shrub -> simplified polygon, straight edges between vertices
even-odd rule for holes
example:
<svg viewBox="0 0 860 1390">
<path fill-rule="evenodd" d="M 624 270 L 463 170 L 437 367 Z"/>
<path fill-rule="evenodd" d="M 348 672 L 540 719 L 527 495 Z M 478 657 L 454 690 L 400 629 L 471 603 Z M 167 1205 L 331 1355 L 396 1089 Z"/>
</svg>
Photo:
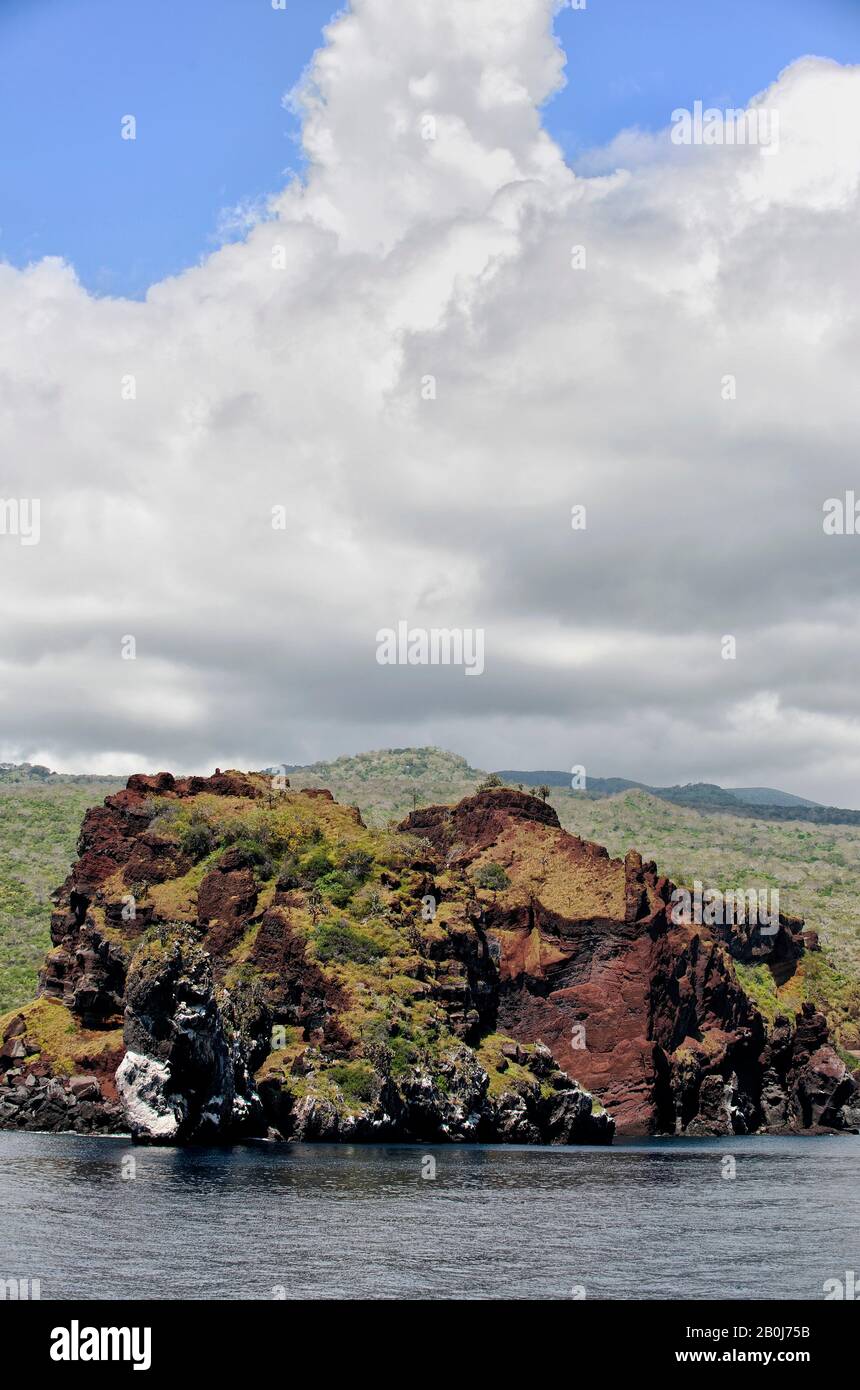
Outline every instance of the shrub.
<svg viewBox="0 0 860 1390">
<path fill-rule="evenodd" d="M 350 851 L 344 859 L 342 866 L 343 870 L 359 883 L 364 882 L 371 874 L 374 863 L 373 856 L 365 850 L 358 848 Z"/>
<path fill-rule="evenodd" d="M 301 872 L 304 880 L 313 883 L 322 878 L 333 871 L 334 867 L 333 863 L 327 852 L 322 846 L 312 850 L 303 856 L 300 862 Z"/>
<path fill-rule="evenodd" d="M 415 1065 L 419 1058 L 419 1049 L 411 1039 L 401 1036 L 396 1036 L 390 1039 L 388 1046 L 391 1057 L 390 1067 L 392 1074 L 399 1076 L 405 1074 Z"/>
<path fill-rule="evenodd" d="M 495 891 L 500 891 L 510 886 L 510 879 L 502 866 L 496 863 L 490 863 L 479 867 L 474 876 L 476 885 L 480 888 Z"/>
<path fill-rule="evenodd" d="M 257 870 L 263 878 L 270 878 L 274 873 L 274 867 L 267 849 L 259 840 L 250 838 L 243 838 L 233 843 L 232 852 L 240 856 L 241 866 Z"/>
<path fill-rule="evenodd" d="M 354 905 L 362 917 L 372 917 L 382 914 L 385 908 L 385 901 L 379 889 L 373 887 L 363 890 L 361 897 Z"/>
<path fill-rule="evenodd" d="M 376 1093 L 376 1078 L 372 1069 L 365 1063 L 339 1063 L 329 1068 L 326 1074 L 340 1089 L 346 1101 L 355 1104 L 365 1104 L 373 1101 Z"/>
<path fill-rule="evenodd" d="M 357 886 L 355 880 L 337 871 L 333 871 L 316 881 L 316 886 L 337 908 L 345 908 L 349 902 Z"/>
<path fill-rule="evenodd" d="M 165 803 L 155 798 L 148 798 L 144 803 L 144 810 L 151 815 L 150 829 L 162 834 L 169 830 L 176 822 L 179 817 L 179 809 L 176 803 Z"/>
<path fill-rule="evenodd" d="M 212 851 L 214 839 L 211 829 L 206 824 L 196 823 L 188 826 L 181 836 L 180 844 L 183 852 L 190 857 L 195 863 L 202 859 Z"/>
<path fill-rule="evenodd" d="M 290 854 L 285 857 L 280 866 L 277 882 L 277 886 L 280 891 L 287 891 L 299 888 L 301 884 L 301 871 L 298 859 L 294 854 Z"/>
<path fill-rule="evenodd" d="M 359 964 L 368 964 L 382 956 L 385 952 L 373 939 L 351 927 L 345 920 L 332 924 L 324 924 L 319 927 L 315 935 L 317 957 L 324 962 L 344 962 L 349 961 Z"/>
</svg>

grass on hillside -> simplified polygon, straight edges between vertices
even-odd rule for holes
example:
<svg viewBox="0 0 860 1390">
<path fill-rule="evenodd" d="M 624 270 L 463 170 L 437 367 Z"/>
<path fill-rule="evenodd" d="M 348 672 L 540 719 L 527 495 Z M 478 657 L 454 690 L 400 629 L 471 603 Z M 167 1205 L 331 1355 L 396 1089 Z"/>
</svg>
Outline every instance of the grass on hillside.
<svg viewBox="0 0 860 1390">
<path fill-rule="evenodd" d="M 382 826 L 393 820 L 400 820 L 417 807 L 444 802 L 455 802 L 474 792 L 485 774 L 471 767 L 464 759 L 435 748 L 401 750 L 381 750 L 312 765 L 298 772 L 288 774 L 292 788 L 327 787 L 339 802 L 359 805 L 367 825 Z"/>
<path fill-rule="evenodd" d="M 75 848 L 85 810 L 116 790 L 116 780 L 84 785 L 15 783 L 0 786 L 0 1014 L 34 996 L 38 971 L 50 946 L 50 895 L 66 876 L 75 856 Z"/>
</svg>

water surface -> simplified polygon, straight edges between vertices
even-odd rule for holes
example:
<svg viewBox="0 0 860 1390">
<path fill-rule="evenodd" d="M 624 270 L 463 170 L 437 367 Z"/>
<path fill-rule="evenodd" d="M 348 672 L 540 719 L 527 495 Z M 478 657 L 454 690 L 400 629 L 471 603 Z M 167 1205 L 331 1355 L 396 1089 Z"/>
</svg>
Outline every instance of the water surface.
<svg viewBox="0 0 860 1390">
<path fill-rule="evenodd" d="M 659 1140 L 595 1148 L 248 1145 L 225 1149 L 134 1148 L 127 1140 L 0 1133 L 0 1278 L 41 1279 L 41 1298 L 173 1299 L 346 1298 L 569 1299 L 580 1286 L 589 1298 L 823 1298 L 823 1282 L 860 1268 L 860 1137 Z"/>
</svg>

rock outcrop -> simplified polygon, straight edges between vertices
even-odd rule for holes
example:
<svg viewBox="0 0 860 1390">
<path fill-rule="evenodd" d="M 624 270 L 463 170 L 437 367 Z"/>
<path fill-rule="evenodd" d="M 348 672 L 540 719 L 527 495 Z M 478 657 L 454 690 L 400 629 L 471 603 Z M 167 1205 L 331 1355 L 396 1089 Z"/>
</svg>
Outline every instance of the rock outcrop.
<svg viewBox="0 0 860 1390">
<path fill-rule="evenodd" d="M 563 832 L 552 809 L 519 792 L 502 790 L 483 792 L 453 808 L 426 808 L 406 818 L 403 829 L 427 837 L 439 864 L 472 873 L 491 863 L 503 870 L 509 886 L 478 906 L 480 929 L 498 948 L 497 982 L 493 992 L 498 1027 L 521 1040 L 542 1039 L 562 1067 L 597 1096 L 615 1118 L 619 1134 L 732 1134 L 756 1130 L 854 1126 L 858 1086 L 829 1042 L 825 1020 L 807 1004 L 794 1025 L 778 1017 L 771 1031 L 736 977 L 733 960 L 766 964 L 781 983 L 814 940 L 799 921 L 782 917 L 772 935 L 748 923 L 708 926 L 674 922 L 671 906 L 675 886 L 635 852 L 613 861 L 604 849 Z"/>
<path fill-rule="evenodd" d="M 339 806 L 326 792 L 293 792 L 283 778 L 220 771 L 212 778 L 137 777 L 84 819 L 75 866 L 59 892 L 38 1000 L 0 1022 L 0 1127 L 130 1132 L 138 1141 L 204 1143 L 267 1136 L 281 1139 L 605 1143 L 619 1133 L 717 1134 L 850 1127 L 858 1121 L 858 1086 L 830 1044 L 824 1019 L 807 1005 L 797 1018 L 766 1021 L 742 987 L 734 961 L 765 963 L 781 983 L 815 942 L 787 918 L 769 935 L 676 923 L 669 908 L 674 886 L 633 852 L 622 861 L 562 830 L 552 809 L 532 796 L 501 788 L 411 814 L 397 832 L 368 831 L 355 808 Z"/>
</svg>

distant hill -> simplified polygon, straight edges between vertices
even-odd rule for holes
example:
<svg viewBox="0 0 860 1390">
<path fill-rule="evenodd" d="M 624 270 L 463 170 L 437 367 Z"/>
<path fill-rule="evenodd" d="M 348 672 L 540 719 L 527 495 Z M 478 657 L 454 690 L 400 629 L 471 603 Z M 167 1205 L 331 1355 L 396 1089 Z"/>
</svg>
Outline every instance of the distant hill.
<svg viewBox="0 0 860 1390">
<path fill-rule="evenodd" d="M 510 770 L 502 770 L 496 773 L 504 782 L 516 785 L 521 783 L 525 787 L 534 787 L 544 784 L 551 787 L 571 788 L 571 773 L 554 770 L 526 771 Z M 597 796 L 613 795 L 623 791 L 637 788 L 654 792 L 654 789 L 641 782 L 623 778 L 600 778 L 588 776 L 587 781 L 587 794 Z"/>
<path fill-rule="evenodd" d="M 47 781 L 56 775 L 49 768 L 42 765 L 33 765 L 26 762 L 18 764 L 7 762 L 0 762 L 0 781 L 8 782 Z"/>
<path fill-rule="evenodd" d="M 791 819 L 800 809 L 810 812 L 816 823 L 860 825 L 860 811 L 826 806 L 808 799 L 773 788 L 756 787 L 742 788 L 723 788 L 717 784 L 699 783 L 662 787 L 624 778 L 603 778 L 588 776 L 586 789 L 580 795 L 600 798 L 636 788 L 673 803 L 706 810 L 724 809 L 739 814 L 777 820 Z M 505 782 L 531 787 L 544 784 L 552 788 L 571 788 L 571 773 L 555 770 L 526 771 L 503 770 L 497 773 Z"/>
<path fill-rule="evenodd" d="M 289 775 L 298 777 L 297 785 L 305 785 L 308 779 L 336 780 L 343 787 L 365 786 L 380 777 L 401 784 L 405 804 L 417 796 L 424 800 L 434 787 L 446 792 L 453 786 L 461 789 L 464 796 L 488 774 L 472 767 L 464 758 L 433 747 L 377 750 L 307 765 L 280 764 L 268 770 L 274 773 L 283 769 Z M 806 807 L 828 812 L 842 811 L 778 789 L 759 787 L 725 789 L 716 784 L 696 783 L 661 788 L 632 779 L 588 777 L 586 795 L 601 797 L 615 795 L 626 790 L 639 789 L 677 804 L 740 809 L 738 805 L 758 807 Z M 46 766 L 27 763 L 0 762 L 0 787 L 14 785 L 124 786 L 126 778 L 86 774 L 56 773 Z M 571 773 L 558 770 L 503 770 L 496 773 L 505 783 L 530 787 L 570 788 Z M 860 812 L 847 811 L 843 814 L 860 817 Z"/>
<path fill-rule="evenodd" d="M 471 767 L 464 758 L 434 747 L 375 750 L 354 756 L 344 756 L 331 761 L 302 766 L 283 764 L 292 786 L 298 789 L 317 786 L 328 788 L 339 802 L 358 804 L 368 825 L 383 825 L 392 819 L 400 819 L 418 806 L 459 800 L 474 792 L 486 773 Z"/>
<path fill-rule="evenodd" d="M 375 825 L 423 804 L 457 800 L 473 791 L 488 774 L 473 767 L 461 757 L 434 747 L 379 750 L 308 765 L 282 764 L 295 786 L 327 786 L 339 800 L 354 800 Z M 703 812 L 723 812 L 738 816 L 782 822 L 801 818 L 822 825 L 860 825 L 860 810 L 829 807 L 778 789 L 757 787 L 725 789 L 717 784 L 699 783 L 659 787 L 631 779 L 588 777 L 585 791 L 571 792 L 571 773 L 557 769 L 521 770 L 506 769 L 493 774 L 512 786 L 535 787 L 543 785 L 587 799 L 599 799 L 638 789 L 662 800 Z"/>
<path fill-rule="evenodd" d="M 96 774 L 71 774 L 57 773 L 42 765 L 34 765 L 27 762 L 20 763 L 0 762 L 0 789 L 7 787 L 42 786 L 55 786 L 106 787 L 105 796 L 111 791 L 124 787 L 127 779 L 120 776 L 113 777 Z"/>
<path fill-rule="evenodd" d="M 756 805 L 763 805 L 819 806 L 822 804 L 796 795 L 771 788 L 757 787 L 731 788 L 731 795 L 749 804 Z"/>
</svg>

